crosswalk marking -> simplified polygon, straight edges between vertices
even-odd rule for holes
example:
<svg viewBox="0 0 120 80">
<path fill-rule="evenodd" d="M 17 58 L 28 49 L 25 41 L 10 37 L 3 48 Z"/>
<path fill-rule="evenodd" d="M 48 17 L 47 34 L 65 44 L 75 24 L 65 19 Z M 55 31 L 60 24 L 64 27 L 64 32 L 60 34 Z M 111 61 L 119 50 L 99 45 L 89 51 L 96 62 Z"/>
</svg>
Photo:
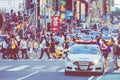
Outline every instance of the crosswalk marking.
<svg viewBox="0 0 120 80">
<path fill-rule="evenodd" d="M 119 69 L 114 71 L 113 73 L 120 73 L 120 67 Z"/>
<path fill-rule="evenodd" d="M 60 68 L 60 66 L 53 66 L 48 68 L 50 70 L 56 70 Z"/>
<path fill-rule="evenodd" d="M 44 65 L 40 65 L 42 66 L 38 65 L 37 66 L 30 68 L 33 69 L 42 69 L 46 66 Z"/>
<path fill-rule="evenodd" d="M 0 70 L 2 70 L 12 67 L 12 65 L 8 65 L 6 66 L 0 67 Z"/>
<path fill-rule="evenodd" d="M 23 66 L 19 66 L 6 70 L 9 71 L 19 71 L 24 69 L 30 66 L 31 65 L 21 65 Z"/>
<path fill-rule="evenodd" d="M 64 68 L 60 66 L 55 65 L 55 66 L 39 65 L 34 65 L 36 66 L 28 65 L 20 65 L 16 66 L 10 65 L 5 65 L 7 66 L 2 66 L 0 67 L 0 71 L 20 71 L 28 68 L 32 70 L 37 70 L 41 72 L 64 72 Z M 112 71 L 112 73 L 120 73 L 120 68 L 117 70 Z M 108 70 L 105 70 L 104 73 L 108 72 Z M 110 70 L 110 69 L 109 68 L 109 70 Z"/>
<path fill-rule="evenodd" d="M 57 71 L 59 72 L 64 72 L 64 69 L 60 69 L 60 70 Z"/>
</svg>

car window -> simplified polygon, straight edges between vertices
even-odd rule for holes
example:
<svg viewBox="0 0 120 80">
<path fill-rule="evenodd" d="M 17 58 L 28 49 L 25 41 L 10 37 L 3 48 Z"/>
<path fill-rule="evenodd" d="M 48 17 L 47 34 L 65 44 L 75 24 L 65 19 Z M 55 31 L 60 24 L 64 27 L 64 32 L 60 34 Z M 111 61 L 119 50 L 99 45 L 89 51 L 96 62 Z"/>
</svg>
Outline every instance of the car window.
<svg viewBox="0 0 120 80">
<path fill-rule="evenodd" d="M 85 40 L 91 40 L 91 37 L 89 36 L 83 36 L 82 39 Z"/>
<path fill-rule="evenodd" d="M 107 36 L 103 36 L 102 39 L 107 40 L 111 40 L 111 37 Z"/>
<path fill-rule="evenodd" d="M 72 54 L 99 54 L 99 50 L 98 47 L 88 46 L 75 46 L 77 47 L 73 47 L 70 52 Z"/>
</svg>

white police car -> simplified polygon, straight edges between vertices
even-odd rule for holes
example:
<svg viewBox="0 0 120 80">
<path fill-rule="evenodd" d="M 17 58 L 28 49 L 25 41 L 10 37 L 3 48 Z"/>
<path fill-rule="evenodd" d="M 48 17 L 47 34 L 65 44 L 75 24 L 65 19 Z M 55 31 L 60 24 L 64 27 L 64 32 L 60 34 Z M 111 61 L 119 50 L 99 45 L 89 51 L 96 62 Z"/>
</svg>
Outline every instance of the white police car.
<svg viewBox="0 0 120 80">
<path fill-rule="evenodd" d="M 100 50 L 99 46 L 95 44 L 74 44 L 76 45 L 72 46 L 70 51 L 69 52 L 65 62 L 65 74 L 67 75 L 73 73 L 78 73 L 82 74 L 88 72 L 96 73 L 102 75 L 104 72 L 104 63 L 103 59 L 104 59 Z"/>
</svg>

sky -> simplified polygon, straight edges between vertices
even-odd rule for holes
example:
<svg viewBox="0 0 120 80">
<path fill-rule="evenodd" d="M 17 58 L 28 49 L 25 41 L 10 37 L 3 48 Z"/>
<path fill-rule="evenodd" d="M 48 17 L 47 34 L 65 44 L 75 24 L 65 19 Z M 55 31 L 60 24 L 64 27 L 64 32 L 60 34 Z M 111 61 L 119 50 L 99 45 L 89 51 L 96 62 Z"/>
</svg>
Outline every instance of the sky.
<svg viewBox="0 0 120 80">
<path fill-rule="evenodd" d="M 23 9 L 22 5 L 23 7 L 22 3 L 23 5 L 23 0 L 0 0 L 0 9 L 4 11 L 5 12 L 10 12 L 11 8 L 12 10 L 13 8 L 16 13 L 18 10 L 23 10 Z"/>
</svg>

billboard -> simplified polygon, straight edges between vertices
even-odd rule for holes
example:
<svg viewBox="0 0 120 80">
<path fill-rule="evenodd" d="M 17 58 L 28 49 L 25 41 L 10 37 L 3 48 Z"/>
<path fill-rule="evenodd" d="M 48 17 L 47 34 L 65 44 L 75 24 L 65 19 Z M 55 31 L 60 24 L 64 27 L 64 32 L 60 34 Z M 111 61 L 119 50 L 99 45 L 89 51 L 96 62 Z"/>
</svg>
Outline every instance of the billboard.
<svg viewBox="0 0 120 80">
<path fill-rule="evenodd" d="M 60 17 L 58 16 L 52 16 L 52 32 L 58 32 L 60 29 Z"/>
</svg>

